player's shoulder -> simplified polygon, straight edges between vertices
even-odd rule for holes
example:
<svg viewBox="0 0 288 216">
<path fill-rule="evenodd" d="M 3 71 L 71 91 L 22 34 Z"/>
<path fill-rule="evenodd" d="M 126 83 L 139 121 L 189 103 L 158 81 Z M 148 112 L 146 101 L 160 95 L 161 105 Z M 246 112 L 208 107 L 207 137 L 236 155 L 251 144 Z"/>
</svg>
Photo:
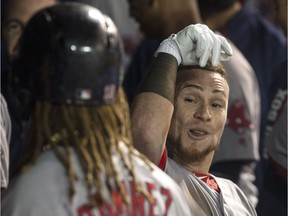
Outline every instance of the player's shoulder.
<svg viewBox="0 0 288 216">
<path fill-rule="evenodd" d="M 235 183 L 228 179 L 223 178 L 212 175 L 219 187 L 224 201 L 227 205 L 225 208 L 227 208 L 237 210 L 237 212 L 243 212 L 243 215 L 256 215 L 256 213 L 255 209 L 252 205 L 251 203 L 243 192 Z"/>
<path fill-rule="evenodd" d="M 170 176 L 165 172 L 153 163 L 146 157 L 139 152 L 138 150 L 134 149 L 134 155 L 132 155 L 134 166 L 136 170 L 135 170 L 140 176 L 144 176 L 148 177 L 153 181 L 157 182 L 159 184 L 171 185 L 176 184 Z M 123 148 L 127 148 L 128 147 L 122 146 Z"/>
<path fill-rule="evenodd" d="M 149 181 L 154 183 L 162 187 L 166 187 L 176 192 L 178 190 L 178 186 L 177 184 L 169 175 L 154 164 L 147 158 L 135 149 L 134 150 L 134 154 L 132 155 L 133 161 L 133 167 L 134 165 L 136 175 L 138 175 L 138 179 L 140 179 L 144 181 Z M 125 151 L 127 150 L 127 146 L 126 145 L 122 143 L 122 145 L 120 142 L 120 148 Z"/>
<path fill-rule="evenodd" d="M 50 151 L 40 155 L 40 156 L 35 163 L 27 166 L 17 175 L 12 179 L 14 183 L 9 186 L 10 189 L 17 188 L 15 191 L 22 193 L 26 191 L 32 191 L 28 193 L 36 192 L 38 189 L 38 192 L 45 189 L 45 188 L 50 186 L 55 183 L 59 183 L 60 177 L 63 174 L 65 174 L 65 170 L 63 166 L 56 157 L 54 151 Z"/>
<path fill-rule="evenodd" d="M 241 197 L 239 198 L 245 197 L 244 193 L 243 192 L 239 187 L 239 186 L 230 180 L 225 178 L 219 177 L 215 177 L 217 176 L 212 175 L 215 180 L 217 183 L 222 193 L 223 193 L 227 196 L 231 196 L 230 195 Z"/>
</svg>

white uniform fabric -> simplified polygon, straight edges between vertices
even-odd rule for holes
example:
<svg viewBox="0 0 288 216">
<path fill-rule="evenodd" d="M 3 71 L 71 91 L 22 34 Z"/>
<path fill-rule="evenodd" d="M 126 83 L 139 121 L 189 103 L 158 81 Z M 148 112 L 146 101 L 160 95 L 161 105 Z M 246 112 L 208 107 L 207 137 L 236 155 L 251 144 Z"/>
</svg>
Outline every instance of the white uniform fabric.
<svg viewBox="0 0 288 216">
<path fill-rule="evenodd" d="M 219 148 L 215 152 L 213 163 L 222 162 L 232 160 L 234 161 L 239 160 L 259 160 L 259 138 L 261 110 L 259 85 L 254 71 L 248 62 L 238 49 L 236 48 L 234 44 L 229 41 L 230 44 L 233 50 L 233 55 L 230 61 L 226 62 L 223 62 L 227 75 L 228 81 L 230 88 L 227 119 L 225 129 L 221 138 L 221 142 Z"/>
<path fill-rule="evenodd" d="M 11 135 L 11 121 L 6 102 L 1 93 L 0 96 L 0 105 L 1 109 L 0 120 L 0 131 L 1 161 L 1 188 L 6 188 L 8 184 L 9 180 L 9 147 Z"/>
<path fill-rule="evenodd" d="M 174 161 L 168 157 L 165 168 L 166 173 L 176 181 L 184 192 L 189 203 L 191 209 L 197 209 L 197 216 L 250 216 L 257 215 L 255 210 L 252 205 L 245 196 L 238 186 L 231 181 L 226 179 L 216 177 L 211 175 L 215 180 L 219 187 L 221 192 L 218 193 L 188 170 Z"/>
<path fill-rule="evenodd" d="M 161 215 L 182 216 L 191 215 L 189 209 L 187 202 L 179 186 L 167 175 L 157 167 L 153 165 L 154 169 L 152 172 L 148 166 L 141 160 L 137 157 L 133 156 L 133 162 L 135 169 L 136 175 L 144 188 L 151 191 L 153 196 L 157 201 L 152 205 L 140 194 L 135 192 L 132 182 L 127 178 L 128 174 L 120 160 L 119 155 L 113 154 L 113 160 L 120 171 L 121 175 L 119 177 L 132 198 L 131 201 L 132 205 L 127 208 L 123 205 L 116 203 L 116 209 L 111 204 L 111 198 L 105 187 L 105 198 L 107 201 L 102 208 L 90 210 L 87 206 L 87 191 L 78 159 L 74 151 L 72 151 L 73 155 L 73 166 L 78 177 L 76 184 L 76 193 L 71 204 L 68 200 L 68 181 L 65 170 L 63 166 L 56 157 L 53 151 L 49 151 L 42 154 L 34 166 L 26 172 L 22 174 L 13 181 L 3 195 L 2 199 L 1 208 L 3 215 L 8 216 L 65 216 L 78 215 L 76 216 L 105 215 Z M 128 160 L 127 152 L 127 148 L 122 142 L 119 147 L 125 150 L 125 156 Z"/>
</svg>

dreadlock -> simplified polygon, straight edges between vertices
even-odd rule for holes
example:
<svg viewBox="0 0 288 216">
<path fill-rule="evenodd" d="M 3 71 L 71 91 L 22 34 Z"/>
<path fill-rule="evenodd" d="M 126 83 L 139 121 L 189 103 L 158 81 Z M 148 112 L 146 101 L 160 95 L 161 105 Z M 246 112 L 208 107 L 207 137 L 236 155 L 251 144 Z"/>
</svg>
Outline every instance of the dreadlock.
<svg viewBox="0 0 288 216">
<path fill-rule="evenodd" d="M 111 105 L 89 106 L 69 106 L 65 104 L 55 104 L 45 101 L 37 101 L 34 107 L 34 111 L 31 117 L 32 121 L 28 145 L 26 149 L 22 170 L 35 162 L 43 150 L 52 149 L 55 153 L 57 157 L 64 166 L 69 180 L 69 200 L 71 201 L 75 192 L 75 181 L 78 180 L 72 165 L 72 155 L 70 151 L 71 146 L 75 151 L 80 161 L 81 167 L 85 175 L 86 185 L 91 206 L 104 203 L 104 193 L 103 188 L 108 187 L 110 194 L 116 189 L 121 195 L 121 197 L 125 204 L 129 204 L 127 192 L 120 182 L 119 174 L 111 158 L 113 152 L 118 152 L 125 167 L 135 184 L 136 190 L 141 193 L 151 202 L 153 201 L 152 195 L 142 187 L 137 180 L 132 161 L 132 155 L 135 155 L 145 161 L 147 165 L 151 168 L 151 162 L 143 155 L 133 148 L 130 124 L 130 118 L 128 105 L 122 87 L 118 92 L 118 98 L 117 102 Z M 121 141 L 126 144 L 129 151 L 128 160 L 118 144 Z M 92 188 L 97 188 L 97 204 L 92 196 Z M 106 175 L 105 183 L 101 182 L 100 175 L 105 169 Z"/>
</svg>

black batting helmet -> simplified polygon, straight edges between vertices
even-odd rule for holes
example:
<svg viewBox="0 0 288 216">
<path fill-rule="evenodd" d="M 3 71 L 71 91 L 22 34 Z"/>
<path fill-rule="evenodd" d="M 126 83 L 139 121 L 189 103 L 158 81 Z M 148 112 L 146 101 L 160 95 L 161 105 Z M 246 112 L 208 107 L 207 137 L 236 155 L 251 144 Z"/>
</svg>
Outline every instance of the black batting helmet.
<svg viewBox="0 0 288 216">
<path fill-rule="evenodd" d="M 42 10 L 32 17 L 28 23 L 22 35 L 18 59 L 15 64 L 16 78 L 21 85 L 29 89 L 33 100 L 46 100 L 57 103 L 64 103 L 78 105 L 96 105 L 113 103 L 117 96 L 117 90 L 122 81 L 124 75 L 123 64 L 123 53 L 122 42 L 113 21 L 107 16 L 103 14 L 97 9 L 88 5 L 79 3 L 60 3 Z"/>
</svg>

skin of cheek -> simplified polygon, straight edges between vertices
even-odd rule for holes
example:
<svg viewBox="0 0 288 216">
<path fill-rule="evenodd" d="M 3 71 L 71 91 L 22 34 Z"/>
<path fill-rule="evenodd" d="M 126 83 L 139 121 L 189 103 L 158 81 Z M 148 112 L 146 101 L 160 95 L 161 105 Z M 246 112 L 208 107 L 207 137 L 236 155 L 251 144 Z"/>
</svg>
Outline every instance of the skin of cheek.
<svg viewBox="0 0 288 216">
<path fill-rule="evenodd" d="M 197 121 L 193 120 L 195 116 L 193 116 L 196 111 L 187 106 L 178 98 L 175 104 L 175 108 L 169 131 L 168 138 L 168 143 L 167 147 L 171 149 L 178 157 L 183 158 L 187 158 L 187 160 L 192 157 L 196 160 L 201 160 L 205 155 L 218 148 L 220 141 L 222 135 L 224 130 L 226 119 L 227 113 L 227 109 L 220 112 L 209 111 L 213 117 L 211 122 L 206 125 L 211 128 L 212 135 L 206 139 L 202 141 L 191 141 L 187 133 L 188 128 L 192 125 L 197 125 Z"/>
<path fill-rule="evenodd" d="M 217 108 L 210 107 L 211 100 L 216 96 L 213 95 L 218 93 L 211 92 L 211 88 L 224 91 L 226 95 L 229 95 L 229 87 L 226 81 L 218 75 L 214 73 L 208 73 L 203 76 L 203 72 L 196 69 L 193 72 L 186 70 L 179 72 L 176 83 L 175 95 L 174 112 L 170 127 L 170 130 L 168 136 L 168 143 L 171 149 L 172 145 L 173 155 L 184 163 L 195 162 L 204 160 L 208 154 L 215 150 L 219 145 L 221 137 L 223 133 L 227 116 L 227 107 Z M 193 138 L 193 132 L 189 131 L 197 128 L 206 130 L 207 128 L 208 135 L 198 139 Z M 204 109 L 209 109 L 210 119 L 205 120 L 196 116 L 195 114 Z M 185 98 L 188 94 L 194 97 L 199 97 L 201 104 L 190 104 L 194 102 L 185 102 Z M 185 90 L 185 88 L 192 88 L 192 90 Z M 228 104 L 227 100 L 224 105 Z M 184 87 L 190 85 L 192 87 Z"/>
<path fill-rule="evenodd" d="M 17 43 L 20 37 L 20 34 L 14 34 L 14 35 L 9 37 L 8 39 L 7 37 L 7 43 L 6 41 L 8 56 L 10 61 L 12 61 L 14 54 L 15 56 L 16 51 Z"/>
</svg>

